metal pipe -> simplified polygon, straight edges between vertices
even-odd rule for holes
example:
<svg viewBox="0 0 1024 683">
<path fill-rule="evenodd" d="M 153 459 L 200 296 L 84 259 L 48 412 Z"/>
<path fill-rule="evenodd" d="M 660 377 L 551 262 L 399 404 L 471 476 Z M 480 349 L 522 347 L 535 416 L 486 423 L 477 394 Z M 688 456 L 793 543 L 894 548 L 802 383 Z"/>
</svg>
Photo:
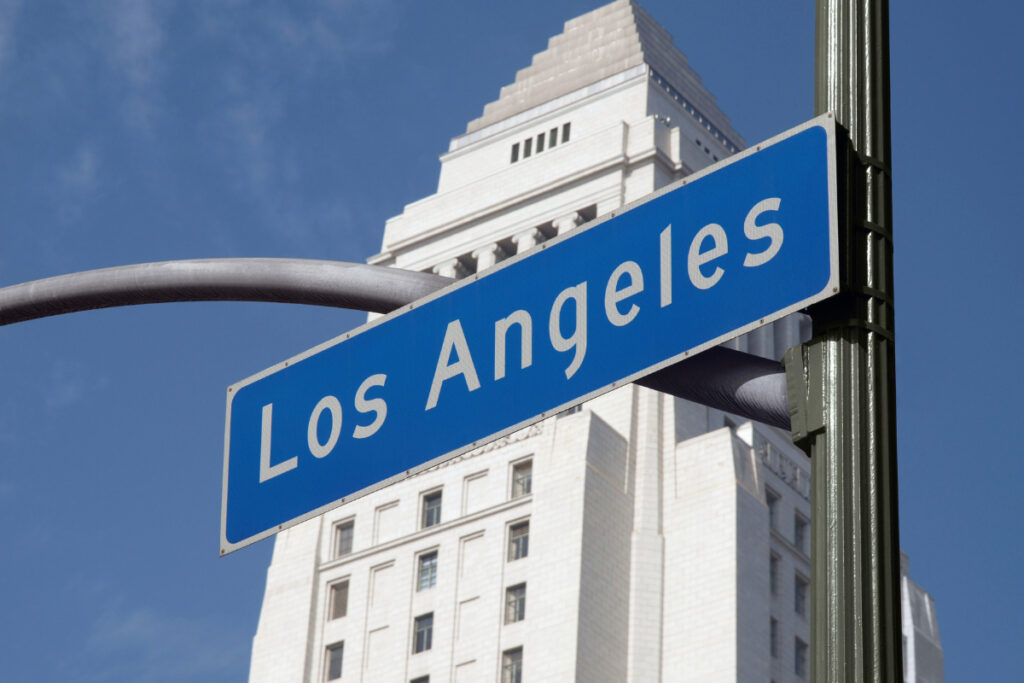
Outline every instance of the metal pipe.
<svg viewBox="0 0 1024 683">
<path fill-rule="evenodd" d="M 385 313 L 418 299 L 454 282 L 451 278 L 407 270 L 347 262 L 272 258 L 242 258 L 174 261 L 126 265 L 47 278 L 0 289 L 0 325 L 85 310 L 152 303 L 225 300 L 294 303 L 337 307 Z M 779 363 L 719 346 L 641 379 L 638 384 L 784 429 L 790 429 L 784 370 Z"/>
<path fill-rule="evenodd" d="M 432 274 L 356 263 L 320 260 L 269 258 L 226 258 L 158 262 L 127 265 L 62 275 L 15 285 L 0 289 L 0 325 L 91 309 L 154 303 L 225 300 L 294 303 L 355 309 L 383 313 L 420 298 L 451 283 L 451 279 Z"/>
</svg>

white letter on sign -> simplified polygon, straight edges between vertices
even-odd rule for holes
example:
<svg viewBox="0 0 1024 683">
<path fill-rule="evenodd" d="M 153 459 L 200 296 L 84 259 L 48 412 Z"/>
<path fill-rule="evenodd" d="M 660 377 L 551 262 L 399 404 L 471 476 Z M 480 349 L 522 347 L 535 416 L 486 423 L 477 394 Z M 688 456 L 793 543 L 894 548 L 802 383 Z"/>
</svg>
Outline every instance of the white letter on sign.
<svg viewBox="0 0 1024 683">
<path fill-rule="evenodd" d="M 549 320 L 549 335 L 554 349 L 558 351 L 566 351 L 575 348 L 574 358 L 565 371 L 566 377 L 570 378 L 578 369 L 582 363 L 585 356 L 587 344 L 587 307 L 586 303 L 587 293 L 587 282 L 585 281 L 576 286 L 565 289 L 556 297 L 551 310 Z M 576 303 L 575 328 L 571 336 L 567 338 L 562 336 L 560 328 L 560 320 L 561 310 L 566 301 L 571 298 Z"/>
<path fill-rule="evenodd" d="M 506 356 L 506 339 L 509 328 L 514 324 L 518 324 L 520 328 L 520 370 L 532 366 L 532 318 L 526 310 L 517 310 L 505 318 L 495 322 L 495 354 L 494 379 L 498 380 L 505 376 Z"/>
<path fill-rule="evenodd" d="M 342 423 L 342 411 L 340 403 L 337 398 L 331 395 L 326 395 L 318 402 L 311 414 L 307 428 L 307 444 L 310 451 L 316 458 L 323 458 L 331 452 L 338 441 Z M 326 443 L 320 445 L 317 433 L 320 416 L 326 408 L 330 413 L 331 419 L 331 427 L 329 436 Z"/>
<path fill-rule="evenodd" d="M 293 469 L 297 466 L 297 457 L 293 457 L 276 465 L 270 465 L 271 450 L 272 403 L 262 406 L 262 417 L 260 451 L 260 461 L 259 482 L 263 483 L 270 479 Z"/>
<path fill-rule="evenodd" d="M 425 411 L 436 406 L 442 384 L 446 380 L 460 374 L 464 375 L 469 392 L 479 388 L 480 384 L 459 319 L 450 322 L 447 328 L 430 389 Z M 453 348 L 459 358 L 455 364 L 448 364 Z"/>
<path fill-rule="evenodd" d="M 619 302 L 642 291 L 644 287 L 643 275 L 639 265 L 632 261 L 626 261 L 619 265 L 612 273 L 606 286 L 604 304 L 607 318 L 614 326 L 623 326 L 631 322 L 640 309 L 635 303 L 631 305 L 625 314 L 621 313 L 618 309 Z M 629 284 L 621 290 L 617 288 L 623 275 L 629 275 Z"/>
<path fill-rule="evenodd" d="M 383 424 L 387 415 L 387 404 L 383 398 L 366 399 L 365 394 L 368 389 L 375 386 L 384 386 L 386 379 L 386 375 L 381 373 L 370 376 L 361 384 L 356 393 L 355 400 L 356 410 L 361 413 L 375 412 L 376 416 L 372 423 L 366 426 L 356 425 L 353 436 L 358 439 L 366 438 L 376 433 Z"/>
<path fill-rule="evenodd" d="M 689 277 L 694 286 L 700 289 L 709 289 L 717 283 L 724 272 L 722 268 L 717 266 L 711 276 L 705 277 L 701 271 L 700 266 L 727 253 L 728 247 L 726 233 L 722 227 L 714 222 L 705 226 L 696 234 L 691 243 L 688 254 L 688 271 Z M 710 250 L 701 252 L 702 242 L 710 236 L 713 244 Z"/>
<path fill-rule="evenodd" d="M 748 268 L 762 265 L 772 259 L 782 246 L 784 237 L 782 227 L 776 223 L 770 223 L 760 226 L 756 224 L 756 218 L 765 211 L 779 211 L 780 198 L 769 198 L 761 201 L 754 206 L 747 215 L 744 222 L 744 233 L 749 240 L 758 240 L 766 237 L 771 239 L 769 245 L 763 252 L 756 254 L 748 253 L 745 257 L 743 265 Z"/>
</svg>

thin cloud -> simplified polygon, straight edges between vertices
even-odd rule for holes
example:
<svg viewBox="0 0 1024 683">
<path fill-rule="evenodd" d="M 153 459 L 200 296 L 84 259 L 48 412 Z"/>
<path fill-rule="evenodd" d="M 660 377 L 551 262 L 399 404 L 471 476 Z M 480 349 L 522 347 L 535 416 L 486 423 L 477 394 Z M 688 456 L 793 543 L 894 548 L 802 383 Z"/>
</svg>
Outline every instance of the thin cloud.
<svg viewBox="0 0 1024 683">
<path fill-rule="evenodd" d="M 110 26 L 113 40 L 109 44 L 112 61 L 120 67 L 134 87 L 144 87 L 151 83 L 158 65 L 159 54 L 164 41 L 162 28 L 153 3 L 148 0 L 113 0 L 106 4 L 106 19 Z"/>
<path fill-rule="evenodd" d="M 164 45 L 164 32 L 161 26 L 162 18 L 155 3 L 150 0 L 111 0 L 98 7 L 102 23 L 107 27 L 108 37 L 104 42 L 110 63 L 123 74 L 130 88 L 122 105 L 124 117 L 131 126 L 142 131 L 150 131 L 157 108 L 156 102 L 159 94 L 158 78 L 162 68 L 162 49 Z"/>
<path fill-rule="evenodd" d="M 377 0 L 243 6 L 236 3 L 203 5 L 202 25 L 205 39 L 215 42 L 232 55 L 217 67 L 223 100 L 215 127 L 221 131 L 217 153 L 238 191 L 253 198 L 277 236 L 301 248 L 334 234 L 352 219 L 350 208 L 337 200 L 310 202 L 303 190 L 303 172 L 294 161 L 292 149 L 283 141 L 291 138 L 283 128 L 288 112 L 287 89 L 314 83 L 328 71 L 336 79 L 357 61 L 388 52 L 394 48 L 390 26 L 395 26 L 393 2 Z"/>
<path fill-rule="evenodd" d="M 101 172 L 102 160 L 94 144 L 90 142 L 83 142 L 54 170 L 55 181 L 53 188 L 56 193 L 55 202 L 57 214 L 61 224 L 67 226 L 78 222 L 87 206 L 93 202 L 102 190 Z"/>
<path fill-rule="evenodd" d="M 53 411 L 61 410 L 77 404 L 88 396 L 92 395 L 106 387 L 109 383 L 109 379 L 105 376 L 96 376 L 89 374 L 83 365 L 63 360 L 57 360 L 51 365 L 48 381 L 45 386 L 43 400 L 48 410 Z"/>
<path fill-rule="evenodd" d="M 6 62 L 14 52 L 14 35 L 17 18 L 17 16 L 22 4 L 21 0 L 0 0 L 0 74 L 1 76 Z"/>
<path fill-rule="evenodd" d="M 189 618 L 161 613 L 149 608 L 125 606 L 116 600 L 114 605 L 102 613 L 94 622 L 85 641 L 86 666 L 76 671 L 89 670 L 92 682 L 132 680 L 141 683 L 154 683 L 158 681 L 202 681 L 235 678 L 247 668 L 249 651 L 248 639 L 210 618 Z"/>
</svg>

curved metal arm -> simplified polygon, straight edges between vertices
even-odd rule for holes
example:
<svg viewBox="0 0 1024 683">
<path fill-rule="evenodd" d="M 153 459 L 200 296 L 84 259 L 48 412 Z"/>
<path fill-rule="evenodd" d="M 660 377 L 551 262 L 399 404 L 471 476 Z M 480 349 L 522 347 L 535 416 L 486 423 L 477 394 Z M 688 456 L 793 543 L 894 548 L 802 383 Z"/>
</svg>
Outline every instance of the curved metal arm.
<svg viewBox="0 0 1024 683">
<path fill-rule="evenodd" d="M 86 271 L 37 280 L 0 289 L 0 326 L 44 317 L 92 309 L 153 303 L 224 300 L 293 303 L 338 307 L 385 313 L 450 284 L 453 280 L 433 274 L 347 262 L 319 260 L 272 258 L 230 258 L 153 262 Z"/>
<path fill-rule="evenodd" d="M 0 325 L 84 310 L 153 303 L 225 300 L 311 304 L 385 313 L 433 292 L 453 282 L 450 278 L 407 270 L 336 261 L 272 258 L 240 258 L 172 261 L 120 266 L 47 278 L 0 289 Z M 752 355 L 719 347 L 708 351 L 641 379 L 638 384 L 788 430 L 790 422 L 784 372 L 781 364 Z"/>
</svg>

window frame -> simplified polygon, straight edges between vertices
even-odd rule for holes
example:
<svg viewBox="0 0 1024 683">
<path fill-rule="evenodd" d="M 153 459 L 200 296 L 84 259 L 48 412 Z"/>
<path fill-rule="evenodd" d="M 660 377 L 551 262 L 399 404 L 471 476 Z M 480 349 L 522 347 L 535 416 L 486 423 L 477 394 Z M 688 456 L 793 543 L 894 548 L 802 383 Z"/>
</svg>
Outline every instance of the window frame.
<svg viewBox="0 0 1024 683">
<path fill-rule="evenodd" d="M 337 619 L 345 618 L 347 614 L 348 601 L 350 592 L 350 576 L 345 578 L 331 582 L 328 586 L 328 621 L 333 621 Z M 336 614 L 337 600 L 336 596 L 339 590 L 344 585 L 344 609 L 342 614 Z"/>
<path fill-rule="evenodd" d="M 439 550 L 436 548 L 420 552 L 417 557 L 416 592 L 428 590 L 436 586 L 439 556 Z M 428 558 L 432 558 L 433 562 L 430 568 L 430 575 L 429 585 L 423 586 L 425 562 Z"/>
<path fill-rule="evenodd" d="M 797 571 L 794 575 L 794 612 L 799 615 L 806 618 L 808 615 L 809 591 L 810 585 L 809 580 Z"/>
<path fill-rule="evenodd" d="M 329 681 L 339 680 L 343 677 L 344 651 L 344 641 L 342 640 L 327 646 L 325 650 L 324 680 Z M 333 666 L 337 661 L 337 675 L 333 675 L 334 671 Z M 334 652 L 339 653 L 336 661 L 334 658 Z"/>
<path fill-rule="evenodd" d="M 427 651 L 432 650 L 432 637 L 434 614 L 433 612 L 428 612 L 414 618 L 413 631 L 413 643 L 412 654 L 416 654 Z M 421 628 L 421 624 L 425 624 L 425 628 Z M 421 633 L 425 634 L 421 641 Z"/>
<path fill-rule="evenodd" d="M 809 646 L 800 637 L 794 637 L 794 674 L 802 680 L 808 679 L 809 657 Z"/>
<path fill-rule="evenodd" d="M 779 595 L 779 571 L 781 564 L 781 556 L 777 553 L 773 551 L 770 551 L 769 556 L 769 575 L 770 593 L 773 597 Z"/>
<path fill-rule="evenodd" d="M 518 561 L 527 558 L 529 553 L 530 520 L 527 519 L 508 524 L 508 532 L 507 551 L 506 556 L 508 562 Z M 515 536 L 516 532 L 525 528 L 525 534 L 519 536 Z M 518 541 L 525 537 L 525 541 L 521 542 Z"/>
<path fill-rule="evenodd" d="M 526 619 L 526 582 L 522 582 L 511 586 L 506 587 L 505 596 L 504 625 L 507 625 L 520 622 Z"/>
<path fill-rule="evenodd" d="M 422 493 L 420 499 L 420 520 L 419 529 L 425 529 L 440 525 L 442 521 L 443 488 L 436 488 Z M 436 520 L 429 523 L 428 514 L 428 504 L 435 499 L 437 500 L 436 515 Z M 435 510 L 432 506 L 429 510 L 432 514 Z"/>
<path fill-rule="evenodd" d="M 765 499 L 768 512 L 769 529 L 772 531 L 778 531 L 779 513 L 779 508 L 782 500 L 782 496 L 776 492 L 770 487 L 765 485 Z"/>
<path fill-rule="evenodd" d="M 511 470 L 510 479 L 511 483 L 510 490 L 510 499 L 515 499 L 531 495 L 532 491 L 533 457 L 530 456 L 511 463 Z M 525 478 L 526 484 L 524 488 L 519 486 L 521 478 L 517 477 L 517 472 L 528 467 L 528 472 Z"/>
<path fill-rule="evenodd" d="M 793 544 L 804 556 L 808 555 L 808 543 L 810 527 L 810 521 L 798 510 L 794 510 L 794 521 Z"/>
<path fill-rule="evenodd" d="M 339 558 L 352 554 L 354 546 L 354 525 L 355 517 L 353 516 L 336 522 L 334 526 L 334 537 L 333 542 L 334 546 L 333 558 Z M 347 530 L 349 533 L 347 540 L 347 549 L 343 549 L 342 533 Z"/>
<path fill-rule="evenodd" d="M 501 683 L 522 683 L 523 673 L 523 646 L 516 647 L 507 649 L 502 652 L 501 675 Z"/>
</svg>

